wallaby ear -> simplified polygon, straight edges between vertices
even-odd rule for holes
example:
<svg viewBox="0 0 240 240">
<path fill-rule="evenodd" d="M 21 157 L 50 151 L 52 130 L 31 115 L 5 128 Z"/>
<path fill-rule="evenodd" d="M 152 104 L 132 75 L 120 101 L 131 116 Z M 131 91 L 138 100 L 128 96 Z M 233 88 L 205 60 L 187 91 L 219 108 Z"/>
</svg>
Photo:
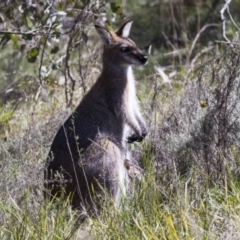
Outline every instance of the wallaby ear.
<svg viewBox="0 0 240 240">
<path fill-rule="evenodd" d="M 129 36 L 131 28 L 133 21 L 132 19 L 131 19 L 127 21 L 122 24 L 115 32 L 115 34 L 121 37 L 127 38 Z"/>
<path fill-rule="evenodd" d="M 98 23 L 95 23 L 95 28 L 102 41 L 106 46 L 110 45 L 113 41 L 112 35 L 109 30 L 106 30 L 108 29 Z"/>
</svg>

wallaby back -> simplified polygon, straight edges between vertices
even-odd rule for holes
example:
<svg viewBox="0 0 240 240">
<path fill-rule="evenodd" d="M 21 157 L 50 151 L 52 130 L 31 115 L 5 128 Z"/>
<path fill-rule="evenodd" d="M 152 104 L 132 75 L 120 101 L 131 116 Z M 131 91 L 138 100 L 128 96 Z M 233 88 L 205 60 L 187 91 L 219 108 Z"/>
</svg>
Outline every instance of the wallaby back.
<svg viewBox="0 0 240 240">
<path fill-rule="evenodd" d="M 92 193 L 99 193 L 106 189 L 112 196 L 117 204 L 119 202 L 121 193 L 125 194 L 127 189 L 128 176 L 128 172 L 124 164 L 125 158 L 127 151 L 125 142 L 141 141 L 147 135 L 147 129 L 144 121 L 141 116 L 136 98 L 135 83 L 131 66 L 137 66 L 144 65 L 147 61 L 147 57 L 143 53 L 128 36 L 132 25 L 132 21 L 128 21 L 123 24 L 115 31 L 110 30 L 100 24 L 96 23 L 95 27 L 104 45 L 102 59 L 103 66 L 101 74 L 94 85 L 82 100 L 77 108 L 60 128 L 53 141 L 47 161 L 47 168 L 45 172 L 45 181 L 46 193 L 52 197 L 59 194 L 64 186 L 66 196 L 72 194 L 72 206 L 78 208 L 84 204 L 92 207 L 95 201 Z M 133 130 L 134 134 L 127 138 L 129 128 Z"/>
</svg>

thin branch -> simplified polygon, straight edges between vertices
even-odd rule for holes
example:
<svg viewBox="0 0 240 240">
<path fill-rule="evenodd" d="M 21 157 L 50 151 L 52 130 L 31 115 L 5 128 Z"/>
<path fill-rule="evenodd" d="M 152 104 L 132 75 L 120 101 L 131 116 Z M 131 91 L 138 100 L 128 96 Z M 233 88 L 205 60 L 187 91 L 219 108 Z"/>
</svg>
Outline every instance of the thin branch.
<svg viewBox="0 0 240 240">
<path fill-rule="evenodd" d="M 188 75 L 191 74 L 189 73 L 193 71 L 196 66 L 196 62 L 199 57 L 204 54 L 210 51 L 215 48 L 215 46 L 211 46 L 206 48 L 205 48 L 200 51 L 200 52 L 195 55 L 190 64 L 190 67 L 187 73 L 186 77 L 188 77 Z"/>
<path fill-rule="evenodd" d="M 223 7 L 220 11 L 220 14 L 222 22 L 222 30 L 223 38 L 229 43 L 231 43 L 231 41 L 227 38 L 226 33 L 226 25 L 225 20 L 224 13 L 229 7 L 229 3 L 230 5 L 231 0 L 225 0 L 225 3 Z"/>
<path fill-rule="evenodd" d="M 78 23 L 80 22 L 80 23 L 84 22 L 84 17 L 86 17 L 86 15 L 84 15 L 84 11 L 80 11 L 79 14 L 76 19 L 75 23 L 72 27 L 71 29 L 72 33 L 70 34 L 67 48 L 66 52 L 65 65 L 65 91 L 67 107 L 70 107 L 72 103 L 74 90 L 75 89 L 76 81 L 71 72 L 69 64 L 69 60 L 71 55 L 71 52 L 74 46 L 74 38 L 75 38 L 77 33 L 79 33 L 79 29 L 77 27 L 81 28 L 80 34 L 82 33 L 84 29 L 84 25 L 81 24 L 79 27 Z M 71 89 L 69 99 L 68 96 L 68 90 L 69 90 L 67 81 L 68 77 L 71 81 Z M 86 5 L 83 10 L 87 9 L 88 5 Z"/>
<path fill-rule="evenodd" d="M 227 11 L 228 13 L 232 22 L 234 25 L 238 30 L 239 32 L 240 30 L 240 29 L 234 20 L 230 12 L 229 8 L 228 6 Z"/>
<path fill-rule="evenodd" d="M 163 35 L 168 45 L 170 45 L 174 51 L 175 52 L 176 52 L 179 58 L 180 63 L 182 63 L 182 58 L 180 54 L 179 55 L 179 50 L 177 49 L 176 48 L 173 43 L 172 43 L 168 37 L 165 33 L 166 32 L 162 32 Z"/>
<path fill-rule="evenodd" d="M 196 44 L 196 43 L 198 40 L 201 34 L 209 27 L 217 27 L 220 25 L 218 24 L 213 23 L 211 24 L 207 24 L 202 27 L 195 37 L 192 44 L 188 55 L 187 62 L 188 64 L 190 60 L 190 58 L 191 56 L 194 48 Z"/>
<path fill-rule="evenodd" d="M 47 35 L 47 33 L 45 32 L 41 32 L 42 28 L 43 27 L 29 31 L 25 32 L 19 31 L 13 31 L 9 30 L 11 31 L 5 30 L 0 30 L 0 34 L 8 34 L 23 35 L 31 35 L 29 34 L 34 35 Z"/>
<path fill-rule="evenodd" d="M 50 37 L 52 29 L 54 25 L 54 23 L 52 23 L 47 34 L 45 41 L 43 45 L 43 47 L 40 61 L 39 70 L 39 78 L 40 84 L 42 87 L 42 72 L 41 74 L 43 59 L 45 50 L 48 39 Z M 50 10 L 48 14 L 48 15 L 45 21 L 44 26 L 47 22 L 47 21 L 50 17 Z M 53 1 L 51 6 L 50 4 L 48 8 L 51 9 L 49 8 L 53 7 L 53 5 L 54 1 Z"/>
<path fill-rule="evenodd" d="M 41 74 L 42 68 L 43 59 L 44 55 L 46 46 L 49 36 L 50 36 L 53 24 L 52 25 L 49 30 L 48 35 L 46 37 L 45 42 L 44 42 L 42 51 L 41 56 L 39 68 L 39 78 L 40 84 L 42 87 L 42 72 Z"/>
</svg>

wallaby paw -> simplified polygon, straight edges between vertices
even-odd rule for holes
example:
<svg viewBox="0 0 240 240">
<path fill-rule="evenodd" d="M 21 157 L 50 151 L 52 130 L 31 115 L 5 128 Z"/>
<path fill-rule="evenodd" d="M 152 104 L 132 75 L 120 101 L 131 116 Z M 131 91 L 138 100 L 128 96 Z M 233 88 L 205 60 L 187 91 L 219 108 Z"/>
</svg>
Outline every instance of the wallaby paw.
<svg viewBox="0 0 240 240">
<path fill-rule="evenodd" d="M 148 132 L 147 128 L 146 128 L 142 131 L 141 135 L 135 133 L 127 138 L 127 142 L 130 143 L 136 142 L 140 142 L 147 136 Z"/>
<path fill-rule="evenodd" d="M 134 162 L 127 159 L 124 160 L 124 165 L 127 170 L 128 174 L 128 175 L 130 178 L 131 179 L 136 179 L 141 180 L 143 178 L 144 174 L 144 170 L 136 163 L 134 163 Z"/>
<path fill-rule="evenodd" d="M 137 142 L 141 142 L 144 138 L 146 135 L 144 137 L 142 134 L 142 136 L 135 134 L 132 135 L 127 138 L 127 142 L 130 143 Z"/>
<path fill-rule="evenodd" d="M 145 129 L 142 131 L 142 135 L 140 135 L 144 138 L 147 136 L 148 132 L 148 131 L 149 130 Z"/>
</svg>

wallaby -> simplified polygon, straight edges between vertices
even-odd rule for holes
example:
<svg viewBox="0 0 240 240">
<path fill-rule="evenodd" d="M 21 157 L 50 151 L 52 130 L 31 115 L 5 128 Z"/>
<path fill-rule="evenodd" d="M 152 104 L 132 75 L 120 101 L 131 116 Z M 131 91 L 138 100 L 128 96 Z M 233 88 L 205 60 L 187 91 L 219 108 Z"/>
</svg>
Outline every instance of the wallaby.
<svg viewBox="0 0 240 240">
<path fill-rule="evenodd" d="M 125 162 L 127 151 L 126 142 L 142 141 L 147 133 L 147 127 L 140 113 L 136 96 L 134 76 L 132 70 L 132 66 L 139 66 L 147 63 L 147 57 L 128 36 L 132 25 L 132 20 L 129 20 L 124 23 L 115 31 L 109 29 L 95 22 L 95 28 L 103 43 L 103 50 L 102 61 L 103 67 L 100 75 L 96 82 L 82 100 L 76 109 L 60 128 L 53 141 L 47 160 L 47 165 L 45 173 L 45 184 L 46 194 L 52 197 L 59 196 L 63 185 L 66 196 L 71 195 L 72 199 L 71 203 L 74 208 L 78 208 L 82 206 L 92 206 L 94 203 L 94 195 L 102 195 L 104 190 L 109 193 L 118 205 L 121 194 L 126 194 L 128 178 L 128 170 L 125 166 Z M 130 127 L 134 133 L 129 138 L 127 135 Z"/>
</svg>

